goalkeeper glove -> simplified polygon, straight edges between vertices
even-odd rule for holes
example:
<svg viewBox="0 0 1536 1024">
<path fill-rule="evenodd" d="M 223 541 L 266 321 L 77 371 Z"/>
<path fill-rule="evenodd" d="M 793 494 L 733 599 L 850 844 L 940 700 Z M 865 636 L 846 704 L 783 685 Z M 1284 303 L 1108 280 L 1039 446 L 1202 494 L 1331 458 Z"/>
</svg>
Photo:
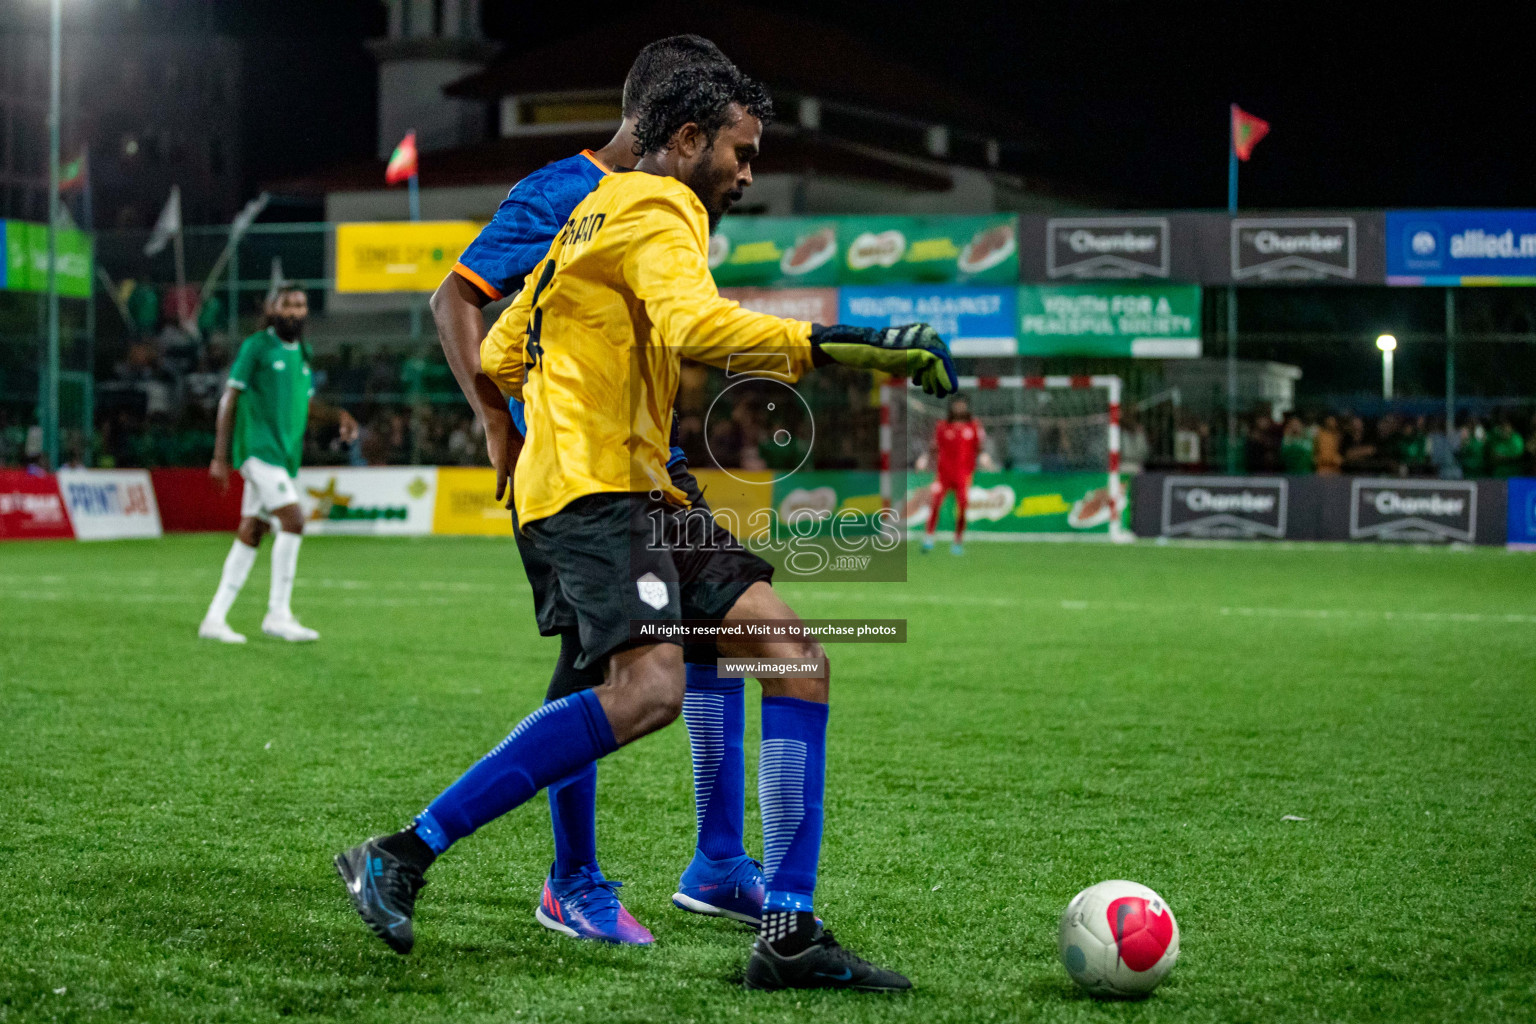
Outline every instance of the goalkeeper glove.
<svg viewBox="0 0 1536 1024">
<path fill-rule="evenodd" d="M 816 365 L 835 362 L 854 367 L 882 372 L 897 377 L 910 378 L 929 394 L 942 398 L 958 390 L 958 377 L 948 345 L 932 327 L 924 322 L 882 329 L 841 325 L 812 327 L 811 340 Z"/>
</svg>

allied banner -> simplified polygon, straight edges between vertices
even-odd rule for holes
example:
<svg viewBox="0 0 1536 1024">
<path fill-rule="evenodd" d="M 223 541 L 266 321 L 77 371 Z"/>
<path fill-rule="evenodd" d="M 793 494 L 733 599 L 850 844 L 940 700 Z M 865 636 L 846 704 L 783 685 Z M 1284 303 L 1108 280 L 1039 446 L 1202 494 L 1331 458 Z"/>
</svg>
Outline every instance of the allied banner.
<svg viewBox="0 0 1536 1024">
<path fill-rule="evenodd" d="M 13 220 L 0 220 L 0 249 L 5 255 L 4 264 L 0 266 L 0 291 L 43 292 L 47 287 L 48 259 L 46 225 Z M 75 228 L 56 231 L 56 285 L 60 295 L 81 298 L 92 295 L 94 269 L 92 236 Z"/>
<path fill-rule="evenodd" d="M 70 521 L 55 476 L 37 475 L 21 470 L 0 469 L 0 539 L 67 539 L 73 537 Z"/>
<path fill-rule="evenodd" d="M 1386 219 L 1388 283 L 1395 285 L 1467 286 L 1476 285 L 1536 285 L 1536 210 L 1425 210 L 1388 212 Z"/>
<path fill-rule="evenodd" d="M 1018 353 L 1027 356 L 1073 355 L 1107 357 L 1187 358 L 1201 355 L 1201 293 L 1199 285 L 1152 283 L 1093 283 L 1023 286 L 1018 291 Z"/>
<path fill-rule="evenodd" d="M 301 469 L 298 478 L 299 495 L 308 533 L 329 535 L 414 535 L 432 533 L 438 468 L 434 467 L 317 467 Z"/>
<path fill-rule="evenodd" d="M 1527 550 L 1536 550 L 1536 478 L 1513 478 L 1508 481 L 1507 528 L 1507 543 L 1512 547 Z"/>
<path fill-rule="evenodd" d="M 57 474 L 58 483 L 77 540 L 98 540 L 161 537 L 162 527 L 155 491 L 148 470 L 64 469 Z"/>
<path fill-rule="evenodd" d="M 881 328 L 919 321 L 930 323 L 949 343 L 956 356 L 984 356 L 1015 355 L 1019 350 L 1016 329 L 1017 288 L 891 286 L 887 287 L 844 287 L 840 297 L 840 322 L 860 326 Z"/>
<path fill-rule="evenodd" d="M 429 292 L 435 290 L 482 227 L 474 221 L 441 221 L 419 222 L 386 222 L 337 224 L 335 238 L 335 289 L 339 293 Z"/>
</svg>

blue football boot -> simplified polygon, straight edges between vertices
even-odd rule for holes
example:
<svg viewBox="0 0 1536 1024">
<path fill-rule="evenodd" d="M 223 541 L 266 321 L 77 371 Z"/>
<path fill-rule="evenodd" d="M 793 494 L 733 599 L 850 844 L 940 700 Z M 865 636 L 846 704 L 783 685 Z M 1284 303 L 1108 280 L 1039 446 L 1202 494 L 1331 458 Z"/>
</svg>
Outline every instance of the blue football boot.
<svg viewBox="0 0 1536 1024">
<path fill-rule="evenodd" d="M 723 918 L 754 926 L 760 925 L 765 892 L 765 881 L 760 863 L 746 855 L 724 860 L 713 860 L 696 851 L 693 859 L 681 877 L 678 891 L 672 897 L 673 904 L 683 910 L 703 915 Z"/>
<path fill-rule="evenodd" d="M 548 929 L 570 937 L 621 944 L 650 945 L 655 941 L 652 933 L 639 923 L 618 899 L 616 891 L 623 883 L 606 879 L 594 864 L 567 878 L 547 877 L 536 915 L 538 922 Z"/>
</svg>

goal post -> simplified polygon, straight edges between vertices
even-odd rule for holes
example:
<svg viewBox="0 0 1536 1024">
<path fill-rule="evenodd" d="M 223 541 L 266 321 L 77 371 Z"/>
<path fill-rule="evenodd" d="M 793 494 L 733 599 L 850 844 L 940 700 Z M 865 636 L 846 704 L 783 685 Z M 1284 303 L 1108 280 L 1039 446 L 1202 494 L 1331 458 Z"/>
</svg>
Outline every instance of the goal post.
<svg viewBox="0 0 1536 1024">
<path fill-rule="evenodd" d="M 979 472 L 971 494 L 970 535 L 999 534 L 1018 539 L 1094 534 L 1119 542 L 1131 539 L 1124 522 L 1126 499 L 1120 472 L 1122 380 L 1117 376 L 962 376 L 958 387 L 987 435 L 986 449 L 997 466 L 996 472 Z M 906 382 L 889 380 L 881 387 L 880 454 L 880 496 L 883 507 L 895 510 L 907 530 L 926 520 L 928 509 L 917 492 L 893 495 L 894 482 L 919 469 L 921 457 L 928 451 L 936 424 L 947 415 L 947 400 L 934 399 Z"/>
</svg>

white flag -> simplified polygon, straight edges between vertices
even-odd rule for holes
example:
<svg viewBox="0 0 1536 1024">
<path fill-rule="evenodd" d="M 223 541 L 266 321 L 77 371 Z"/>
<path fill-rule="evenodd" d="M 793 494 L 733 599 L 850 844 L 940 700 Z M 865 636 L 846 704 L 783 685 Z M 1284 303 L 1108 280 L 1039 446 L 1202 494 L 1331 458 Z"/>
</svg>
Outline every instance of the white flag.
<svg viewBox="0 0 1536 1024">
<path fill-rule="evenodd" d="M 280 257 L 274 256 L 271 262 L 271 273 L 269 289 L 264 302 L 269 306 L 277 297 L 279 289 L 284 280 L 283 270 Z"/>
<path fill-rule="evenodd" d="M 256 218 L 263 211 L 270 201 L 270 193 L 262 192 L 259 196 L 247 203 L 234 218 L 231 224 L 231 240 L 237 242 L 248 230 Z"/>
<path fill-rule="evenodd" d="M 153 256 L 162 251 L 173 236 L 179 234 L 182 229 L 182 222 L 179 186 L 173 185 L 168 200 L 159 217 L 144 250 L 145 255 Z"/>
</svg>

